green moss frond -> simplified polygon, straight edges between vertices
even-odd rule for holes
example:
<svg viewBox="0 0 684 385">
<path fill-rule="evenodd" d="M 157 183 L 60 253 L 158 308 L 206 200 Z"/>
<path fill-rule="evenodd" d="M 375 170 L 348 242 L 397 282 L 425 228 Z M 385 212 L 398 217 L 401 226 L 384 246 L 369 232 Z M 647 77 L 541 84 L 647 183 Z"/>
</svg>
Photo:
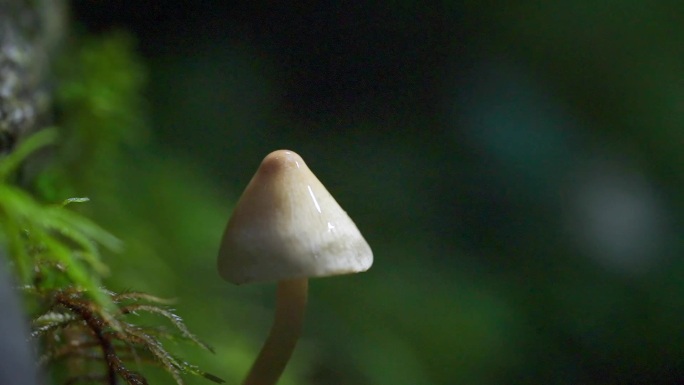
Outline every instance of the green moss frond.
<svg viewBox="0 0 684 385">
<path fill-rule="evenodd" d="M 168 352 L 161 341 L 168 333 L 157 333 L 161 327 L 146 327 L 134 324 L 127 319 L 137 311 L 157 314 L 169 320 L 184 338 L 190 339 L 202 348 L 210 349 L 207 345 L 201 342 L 191 333 L 179 317 L 170 310 L 148 302 L 148 296 L 124 294 L 125 300 L 134 302 L 121 306 L 120 295 L 109 291 L 105 291 L 112 302 L 119 306 L 112 320 L 106 318 L 102 308 L 88 296 L 87 292 L 70 287 L 62 290 L 40 292 L 41 299 L 49 304 L 49 310 L 34 320 L 32 337 L 39 339 L 46 348 L 41 361 L 44 364 L 75 360 L 81 363 L 82 371 L 70 373 L 68 381 L 83 378 L 91 374 L 97 365 L 108 370 L 108 375 L 99 377 L 101 382 L 115 383 L 110 380 L 117 376 L 130 385 L 147 383 L 143 376 L 137 372 L 129 369 L 131 363 L 149 363 L 161 367 L 168 372 L 178 385 L 184 385 L 182 374 L 197 375 L 217 383 L 224 383 L 218 376 L 207 373 Z"/>
<path fill-rule="evenodd" d="M 44 129 L 26 138 L 8 155 L 0 159 L 0 247 L 6 250 L 21 287 L 32 305 L 32 337 L 40 342 L 41 352 L 40 363 L 55 370 L 64 383 L 99 383 L 114 384 L 119 379 L 128 384 L 148 384 L 136 367 L 143 363 L 152 363 L 165 369 L 177 384 L 183 384 L 182 375 L 197 375 L 218 383 L 222 380 L 201 370 L 168 352 L 162 343 L 184 339 L 211 352 L 210 347 L 199 340 L 172 309 L 165 308 L 172 302 L 146 293 L 132 292 L 115 293 L 104 288 L 101 281 L 111 272 L 104 262 L 104 252 L 121 253 L 125 249 L 119 239 L 77 210 L 90 199 L 82 197 L 64 198 L 86 190 L 95 203 L 85 205 L 92 214 L 102 210 L 102 202 L 108 202 L 104 212 L 118 205 L 117 189 L 126 171 L 126 148 L 132 148 L 145 141 L 147 133 L 142 92 L 146 77 L 145 70 L 133 49 L 134 42 L 128 34 L 118 33 L 97 37 L 88 37 L 69 49 L 59 70 L 59 83 L 55 97 L 59 128 Z M 41 161 L 49 154 L 49 164 L 37 175 L 33 175 L 31 192 L 13 182 L 25 178 L 21 169 L 26 160 L 39 152 Z M 158 323 L 172 326 L 141 326 L 133 313 L 147 313 L 156 316 Z M 40 150 L 51 145 L 50 152 Z"/>
<path fill-rule="evenodd" d="M 113 302 L 99 290 L 101 285 L 99 277 L 107 273 L 107 268 L 101 260 L 100 245 L 114 250 L 120 248 L 120 242 L 113 236 L 88 219 L 60 205 L 45 204 L 38 201 L 27 192 L 8 182 L 25 159 L 40 149 L 55 142 L 57 135 L 55 129 L 45 129 L 31 136 L 17 147 L 15 151 L 0 161 L 0 227 L 4 236 L 5 246 L 8 250 L 23 285 L 43 285 L 51 280 L 37 280 L 35 267 L 45 263 L 61 265 L 71 283 L 88 291 L 93 299 L 106 309 L 114 309 Z"/>
<path fill-rule="evenodd" d="M 61 204 L 45 204 L 38 201 L 27 192 L 6 182 L 30 153 L 52 142 L 52 132 L 27 139 L 10 157 L 0 160 L 0 167 L 5 178 L 0 180 L 0 232 L 4 246 L 8 250 L 26 293 L 47 304 L 47 310 L 33 320 L 32 336 L 42 341 L 45 348 L 40 362 L 46 364 L 65 359 L 104 361 L 109 371 L 107 376 L 94 376 L 90 373 L 73 373 L 70 379 L 95 378 L 111 382 L 112 376 L 118 376 L 130 384 L 145 384 L 147 380 L 140 374 L 128 369 L 122 353 L 128 353 L 135 361 L 139 361 L 138 351 L 143 352 L 170 374 L 179 385 L 183 385 L 182 374 L 193 374 L 221 383 L 218 377 L 208 374 L 170 354 L 164 347 L 159 338 L 174 339 L 174 333 L 155 333 L 159 328 L 153 328 L 151 332 L 124 319 L 125 316 L 142 312 L 158 315 L 167 320 L 178 330 L 180 337 L 212 352 L 211 348 L 192 334 L 179 316 L 160 306 L 171 302 L 146 293 L 128 292 L 120 294 L 101 288 L 101 277 L 108 273 L 108 267 L 102 262 L 101 247 L 120 252 L 122 245 L 118 239 L 87 218 L 69 209 L 68 204 L 88 201 L 82 198 L 69 199 Z"/>
</svg>

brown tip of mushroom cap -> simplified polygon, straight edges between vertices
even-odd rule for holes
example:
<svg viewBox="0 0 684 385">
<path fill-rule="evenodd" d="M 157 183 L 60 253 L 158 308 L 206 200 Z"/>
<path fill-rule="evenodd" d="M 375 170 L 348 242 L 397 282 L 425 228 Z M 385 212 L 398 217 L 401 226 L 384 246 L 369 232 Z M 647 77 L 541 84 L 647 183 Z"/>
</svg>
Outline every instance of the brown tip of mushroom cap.
<svg viewBox="0 0 684 385">
<path fill-rule="evenodd" d="M 371 267 L 373 260 L 372 251 L 354 223 L 307 166 L 299 155 L 289 150 L 277 150 L 266 156 L 240 198 L 224 232 L 218 259 L 218 271 L 223 278 L 235 284 L 337 275 L 365 271 Z"/>
</svg>

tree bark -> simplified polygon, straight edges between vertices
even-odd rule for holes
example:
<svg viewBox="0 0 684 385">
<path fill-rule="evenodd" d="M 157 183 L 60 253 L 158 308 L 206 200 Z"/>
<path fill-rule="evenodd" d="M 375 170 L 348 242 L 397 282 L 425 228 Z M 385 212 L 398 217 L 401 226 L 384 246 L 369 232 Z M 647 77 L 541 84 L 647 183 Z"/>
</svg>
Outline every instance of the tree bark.
<svg viewBox="0 0 684 385">
<path fill-rule="evenodd" d="M 12 151 L 16 144 L 30 133 L 38 130 L 50 122 L 52 103 L 50 88 L 50 68 L 59 45 L 65 33 L 66 13 L 66 2 L 62 0 L 0 0 L 0 157 Z M 7 262 L 3 250 L 0 249 L 0 342 L 0 384 L 16 384 L 35 385 L 39 383 L 35 361 L 28 341 L 28 328 L 16 289 L 6 271 Z"/>
<path fill-rule="evenodd" d="M 62 0 L 0 0 L 0 156 L 9 152 L 28 134 L 49 123 L 51 110 L 50 83 L 50 69 L 56 51 L 65 33 L 66 15 L 66 2 Z"/>
</svg>

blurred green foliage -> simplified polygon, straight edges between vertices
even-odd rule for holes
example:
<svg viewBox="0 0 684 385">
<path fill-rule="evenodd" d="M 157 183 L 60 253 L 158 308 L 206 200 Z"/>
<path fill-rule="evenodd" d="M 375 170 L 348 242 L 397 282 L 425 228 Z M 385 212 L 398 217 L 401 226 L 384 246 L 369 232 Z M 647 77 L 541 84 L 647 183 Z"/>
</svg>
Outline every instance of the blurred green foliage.
<svg viewBox="0 0 684 385">
<path fill-rule="evenodd" d="M 116 251 L 120 245 L 117 239 L 86 218 L 78 215 L 63 207 L 80 199 L 68 199 L 61 205 L 44 205 L 38 202 L 30 195 L 11 182 L 19 167 L 26 158 L 38 149 L 54 142 L 56 138 L 56 128 L 48 128 L 30 137 L 0 163 L 0 209 L 5 247 L 8 249 L 22 285 L 35 286 L 37 290 L 49 290 L 63 287 L 70 283 L 85 290 L 105 309 L 114 310 L 111 301 L 99 288 L 101 283 L 100 277 L 108 272 L 106 265 L 101 260 L 100 245 Z M 66 280 L 57 274 L 45 274 L 45 278 L 37 279 L 35 275 L 52 265 L 63 266 Z"/>
</svg>

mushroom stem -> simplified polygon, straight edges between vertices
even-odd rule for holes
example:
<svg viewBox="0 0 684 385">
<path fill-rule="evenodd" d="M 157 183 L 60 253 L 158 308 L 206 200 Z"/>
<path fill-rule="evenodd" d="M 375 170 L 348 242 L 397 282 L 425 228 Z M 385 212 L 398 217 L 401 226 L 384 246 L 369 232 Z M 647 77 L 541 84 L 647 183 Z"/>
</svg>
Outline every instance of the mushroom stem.
<svg viewBox="0 0 684 385">
<path fill-rule="evenodd" d="M 276 383 L 287 365 L 301 332 L 307 300 L 308 284 L 308 278 L 288 280 L 278 282 L 275 317 L 274 322 L 268 337 L 244 382 L 243 385 L 272 385 Z"/>
</svg>

